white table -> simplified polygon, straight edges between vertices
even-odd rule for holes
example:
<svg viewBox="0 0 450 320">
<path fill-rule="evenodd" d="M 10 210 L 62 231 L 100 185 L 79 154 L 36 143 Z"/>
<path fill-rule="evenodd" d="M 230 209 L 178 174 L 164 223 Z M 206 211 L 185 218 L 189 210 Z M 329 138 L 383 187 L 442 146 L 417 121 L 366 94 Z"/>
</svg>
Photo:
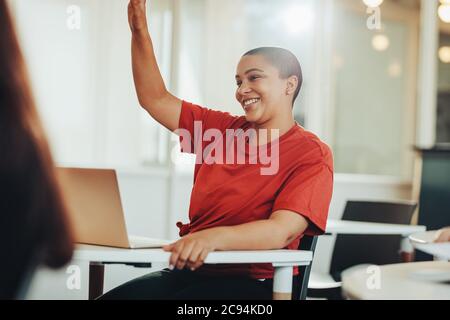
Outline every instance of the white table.
<svg viewBox="0 0 450 320">
<path fill-rule="evenodd" d="M 435 238 L 436 239 L 438 231 L 429 231 L 425 232 L 421 232 L 410 235 L 409 239 L 415 248 L 426 253 L 430 254 L 434 256 L 436 260 L 442 260 L 446 261 L 450 260 L 450 242 L 442 243 L 434 243 Z"/>
<path fill-rule="evenodd" d="M 332 234 L 348 234 L 381 235 L 400 235 L 405 237 L 415 233 L 421 232 L 426 230 L 426 226 L 411 225 L 391 224 L 381 223 L 365 222 L 342 220 L 336 220 L 330 219 L 327 223 L 326 232 Z"/>
<path fill-rule="evenodd" d="M 400 246 L 401 261 L 405 262 L 409 262 L 413 261 L 414 253 L 414 248 L 411 244 L 408 237 L 410 235 L 418 232 L 422 232 L 426 230 L 426 226 L 392 224 L 367 222 L 328 219 L 327 223 L 326 234 L 333 235 L 343 234 L 352 235 L 398 235 L 402 236 L 402 240 Z M 336 288 L 341 286 L 341 282 L 336 282 L 330 275 L 316 272 L 312 272 L 309 281 L 308 287 L 314 289 Z"/>
<path fill-rule="evenodd" d="M 363 268 L 351 270 L 342 274 L 342 287 L 344 295 L 351 299 L 376 300 L 414 300 L 418 299 L 429 300 L 450 300 L 450 284 L 446 282 L 436 282 L 422 275 L 437 273 L 450 275 L 450 262 L 435 261 L 429 262 L 405 263 L 381 266 L 379 269 L 371 269 Z M 378 280 L 373 277 L 379 277 Z"/>
<path fill-rule="evenodd" d="M 414 249 L 410 242 L 409 237 L 412 234 L 425 231 L 427 227 L 418 225 L 411 225 L 391 224 L 367 222 L 350 221 L 346 220 L 333 220 L 331 219 L 327 221 L 326 233 L 334 235 L 341 234 L 366 235 L 399 235 L 403 237 L 401 244 L 401 251 L 403 255 L 403 261 L 407 262 L 412 260 L 412 254 Z"/>
<path fill-rule="evenodd" d="M 309 265 L 312 260 L 312 252 L 308 251 L 292 250 L 264 250 L 259 251 L 218 251 L 209 253 L 204 264 L 211 264 L 256 263 L 272 263 L 275 269 L 273 291 L 273 298 L 277 300 L 286 299 L 291 299 L 293 271 L 293 266 L 302 266 Z M 169 263 L 170 252 L 166 252 L 161 249 L 125 249 L 100 246 L 78 244 L 74 254 L 74 259 L 85 261 L 89 261 L 90 265 L 89 286 L 89 298 L 92 299 L 102 294 L 103 288 L 104 265 L 109 263 L 130 264 Z"/>
</svg>

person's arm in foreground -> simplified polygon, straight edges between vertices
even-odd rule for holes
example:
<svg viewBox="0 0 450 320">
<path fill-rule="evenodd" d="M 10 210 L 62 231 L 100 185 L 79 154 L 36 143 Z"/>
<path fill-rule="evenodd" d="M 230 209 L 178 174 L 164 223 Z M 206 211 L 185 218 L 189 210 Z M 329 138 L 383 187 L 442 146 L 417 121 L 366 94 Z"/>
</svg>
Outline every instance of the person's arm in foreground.
<svg viewBox="0 0 450 320">
<path fill-rule="evenodd" d="M 446 227 L 448 228 L 444 228 L 440 230 L 439 230 L 436 236 L 435 242 L 450 242 L 450 227 Z"/>
<path fill-rule="evenodd" d="M 133 74 L 136 90 L 140 105 L 157 121 L 171 131 L 177 130 L 181 111 L 181 100 L 169 93 L 165 85 L 159 69 L 157 63 L 150 34 L 148 29 L 146 13 L 146 0 L 130 0 L 128 7 L 128 13 L 129 23 L 132 33 L 132 66 Z"/>
<path fill-rule="evenodd" d="M 308 226 L 308 222 L 305 218 L 294 212 L 286 210 L 280 210 L 272 213 L 270 219 L 251 222 L 235 226 L 219 227 L 204 230 L 187 235 L 174 243 L 162 248 L 166 251 L 171 251 L 170 265 L 179 269 L 186 267 L 194 270 L 201 266 L 209 252 L 214 251 L 237 250 L 262 250 L 281 249 L 285 247 L 306 230 Z"/>
</svg>

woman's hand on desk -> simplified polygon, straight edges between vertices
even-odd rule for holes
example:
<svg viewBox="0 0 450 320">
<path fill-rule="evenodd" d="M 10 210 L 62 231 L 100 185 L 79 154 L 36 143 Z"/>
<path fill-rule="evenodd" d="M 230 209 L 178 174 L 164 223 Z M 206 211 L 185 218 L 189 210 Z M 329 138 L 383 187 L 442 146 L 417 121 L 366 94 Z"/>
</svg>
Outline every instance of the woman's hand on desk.
<svg viewBox="0 0 450 320">
<path fill-rule="evenodd" d="M 194 270 L 201 266 L 209 252 L 213 251 L 242 250 L 268 250 L 285 248 L 301 234 L 305 232 L 309 223 L 307 219 L 295 212 L 287 210 L 279 210 L 272 213 L 270 219 L 254 221 L 239 225 L 216 227 L 199 231 L 185 236 L 176 242 L 162 248 L 173 253 L 170 258 L 170 265 L 179 269 L 187 267 Z"/>
<path fill-rule="evenodd" d="M 217 239 L 217 232 L 212 229 L 206 229 L 195 233 L 189 234 L 172 244 L 163 247 L 163 250 L 172 252 L 169 262 L 170 266 L 180 269 L 187 267 L 192 270 L 199 268 L 204 262 L 209 252 L 214 251 L 216 248 L 215 244 Z"/>
</svg>

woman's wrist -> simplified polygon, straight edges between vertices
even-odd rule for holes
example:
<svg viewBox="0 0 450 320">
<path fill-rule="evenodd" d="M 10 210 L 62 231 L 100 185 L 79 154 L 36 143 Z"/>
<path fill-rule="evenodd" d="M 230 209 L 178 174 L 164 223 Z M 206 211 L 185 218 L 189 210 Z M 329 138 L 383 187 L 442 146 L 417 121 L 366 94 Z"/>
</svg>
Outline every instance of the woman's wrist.
<svg viewBox="0 0 450 320">
<path fill-rule="evenodd" d="M 230 231 L 229 228 L 225 227 L 214 227 L 216 228 L 206 229 L 199 231 L 205 234 L 209 245 L 212 249 L 214 251 L 218 250 L 219 251 L 228 250 L 227 247 L 227 235 Z"/>
</svg>

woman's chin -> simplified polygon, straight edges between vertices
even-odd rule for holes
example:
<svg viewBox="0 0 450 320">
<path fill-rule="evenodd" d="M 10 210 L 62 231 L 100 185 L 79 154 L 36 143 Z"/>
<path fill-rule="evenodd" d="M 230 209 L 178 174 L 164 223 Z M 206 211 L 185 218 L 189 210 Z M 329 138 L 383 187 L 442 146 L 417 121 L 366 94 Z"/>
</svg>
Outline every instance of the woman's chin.
<svg viewBox="0 0 450 320">
<path fill-rule="evenodd" d="M 245 114 L 245 117 L 248 122 L 254 122 L 256 121 L 256 117 L 255 119 L 254 115 L 249 114 Z"/>
<path fill-rule="evenodd" d="M 257 121 L 259 117 L 259 113 L 254 110 L 250 110 L 246 112 L 245 111 L 245 116 L 247 121 L 249 122 L 253 122 Z"/>
</svg>

